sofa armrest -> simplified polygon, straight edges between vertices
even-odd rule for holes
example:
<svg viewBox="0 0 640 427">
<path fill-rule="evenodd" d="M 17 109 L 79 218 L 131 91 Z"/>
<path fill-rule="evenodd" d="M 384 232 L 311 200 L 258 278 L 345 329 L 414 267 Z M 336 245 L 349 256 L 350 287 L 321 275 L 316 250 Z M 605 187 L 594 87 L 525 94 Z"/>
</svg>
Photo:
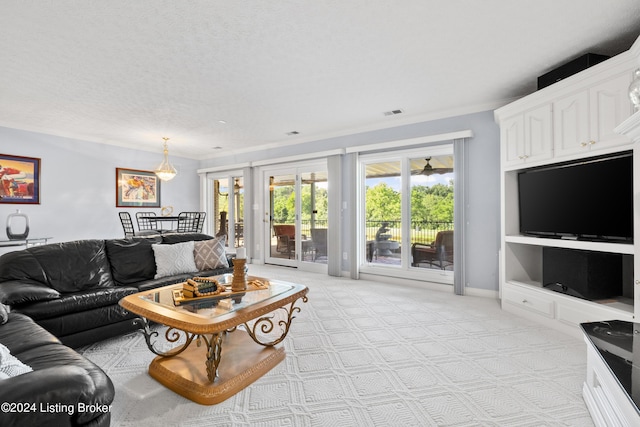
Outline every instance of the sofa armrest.
<svg viewBox="0 0 640 427">
<path fill-rule="evenodd" d="M 93 419 L 111 411 L 110 405 L 114 396 L 114 390 L 111 382 L 109 389 L 96 394 L 96 384 L 83 368 L 75 366 L 56 366 L 28 373 L 3 380 L 0 390 L 0 402 L 5 402 L 10 405 L 19 404 L 22 411 L 0 412 L 0 425 L 4 426 L 37 425 L 58 425 L 63 418 L 75 420 L 68 425 L 84 424 Z M 53 405 L 61 405 L 53 409 Z"/>
<path fill-rule="evenodd" d="M 24 303 L 50 300 L 60 298 L 60 294 L 58 291 L 40 283 L 29 281 L 24 281 L 12 280 L 0 283 L 0 302 L 9 306 Z"/>
</svg>

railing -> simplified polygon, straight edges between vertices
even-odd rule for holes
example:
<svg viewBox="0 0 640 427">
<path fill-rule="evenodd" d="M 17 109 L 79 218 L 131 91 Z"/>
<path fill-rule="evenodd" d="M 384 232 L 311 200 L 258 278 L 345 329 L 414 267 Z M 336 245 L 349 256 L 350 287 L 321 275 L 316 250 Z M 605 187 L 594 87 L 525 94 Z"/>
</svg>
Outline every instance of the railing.
<svg viewBox="0 0 640 427">
<path fill-rule="evenodd" d="M 432 221 L 411 221 L 411 243 L 423 243 L 427 244 L 435 241 L 436 235 L 439 231 L 453 230 L 454 226 L 453 222 Z M 365 226 L 366 240 L 375 240 L 377 232 L 384 222 L 388 225 L 385 227 L 389 230 L 383 233 L 390 236 L 388 240 L 392 240 L 402 242 L 401 221 L 397 220 L 382 220 L 372 220 L 366 221 Z M 327 228 L 327 220 L 322 219 L 313 221 L 313 226 L 311 220 L 301 220 L 301 234 L 306 235 L 309 239 L 311 235 L 311 228 Z M 286 224 L 286 221 L 280 221 L 276 220 L 273 224 Z"/>
<path fill-rule="evenodd" d="M 427 244 L 435 241 L 436 235 L 439 231 L 453 230 L 453 222 L 431 221 L 412 221 L 410 232 L 410 243 L 423 243 Z M 390 235 L 388 240 L 392 240 L 401 242 L 402 238 L 401 221 L 397 220 L 368 220 L 365 225 L 365 231 L 367 240 L 376 240 L 376 234 L 382 225 L 382 222 L 386 224 L 387 231 L 382 234 Z"/>
</svg>

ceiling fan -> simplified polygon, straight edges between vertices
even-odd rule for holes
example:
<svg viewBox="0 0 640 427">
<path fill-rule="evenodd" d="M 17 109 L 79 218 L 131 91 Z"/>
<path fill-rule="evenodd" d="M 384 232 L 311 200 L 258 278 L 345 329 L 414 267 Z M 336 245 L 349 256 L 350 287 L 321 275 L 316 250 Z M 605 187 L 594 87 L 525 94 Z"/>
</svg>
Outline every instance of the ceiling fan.
<svg viewBox="0 0 640 427">
<path fill-rule="evenodd" d="M 426 164 L 422 170 L 416 171 L 411 174 L 416 175 L 420 175 L 429 176 L 435 174 L 444 174 L 453 172 L 453 168 L 434 168 L 430 163 L 432 157 L 427 157 L 429 158 L 425 158 Z"/>
</svg>

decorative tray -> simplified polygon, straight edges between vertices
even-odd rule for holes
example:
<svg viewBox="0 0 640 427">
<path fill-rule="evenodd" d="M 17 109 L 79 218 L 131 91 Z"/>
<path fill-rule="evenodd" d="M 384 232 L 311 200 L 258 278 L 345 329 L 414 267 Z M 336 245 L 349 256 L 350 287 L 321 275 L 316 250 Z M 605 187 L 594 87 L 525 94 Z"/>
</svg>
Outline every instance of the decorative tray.
<svg viewBox="0 0 640 427">
<path fill-rule="evenodd" d="M 200 301 L 204 301 L 212 299 L 221 299 L 236 296 L 241 296 L 249 292 L 269 289 L 269 281 L 266 279 L 248 276 L 247 279 L 247 286 L 245 290 L 233 291 L 231 288 L 231 283 L 219 283 L 219 285 L 224 287 L 224 291 L 216 294 L 207 295 L 195 297 L 186 297 L 183 293 L 183 288 L 172 290 L 174 304 L 177 305 Z"/>
</svg>

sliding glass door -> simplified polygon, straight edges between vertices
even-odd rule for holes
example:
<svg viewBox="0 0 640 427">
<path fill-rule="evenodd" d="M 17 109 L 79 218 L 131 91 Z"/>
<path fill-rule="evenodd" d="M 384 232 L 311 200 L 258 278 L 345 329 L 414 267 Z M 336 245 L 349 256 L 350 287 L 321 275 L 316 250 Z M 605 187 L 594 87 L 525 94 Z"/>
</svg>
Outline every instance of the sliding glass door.
<svg viewBox="0 0 640 427">
<path fill-rule="evenodd" d="M 211 188 L 209 212 L 211 228 L 211 234 L 218 236 L 226 235 L 226 246 L 229 248 L 244 246 L 244 178 L 240 172 L 215 177 L 211 177 Z"/>
<path fill-rule="evenodd" d="M 387 274 L 396 271 L 416 272 L 420 270 L 439 275 L 452 276 L 453 266 L 453 220 L 454 216 L 453 191 L 454 172 L 453 167 L 453 145 L 446 145 L 402 152 L 366 155 L 360 156 L 361 182 L 363 196 L 361 214 L 362 237 L 360 242 L 361 272 L 387 270 Z"/>
<path fill-rule="evenodd" d="M 268 226 L 265 232 L 266 252 L 265 263 L 299 267 L 322 271 L 326 270 L 328 255 L 327 247 L 328 219 L 328 191 L 326 166 L 314 165 L 265 170 L 263 179 L 268 183 L 265 198 L 268 204 L 267 219 Z"/>
</svg>

